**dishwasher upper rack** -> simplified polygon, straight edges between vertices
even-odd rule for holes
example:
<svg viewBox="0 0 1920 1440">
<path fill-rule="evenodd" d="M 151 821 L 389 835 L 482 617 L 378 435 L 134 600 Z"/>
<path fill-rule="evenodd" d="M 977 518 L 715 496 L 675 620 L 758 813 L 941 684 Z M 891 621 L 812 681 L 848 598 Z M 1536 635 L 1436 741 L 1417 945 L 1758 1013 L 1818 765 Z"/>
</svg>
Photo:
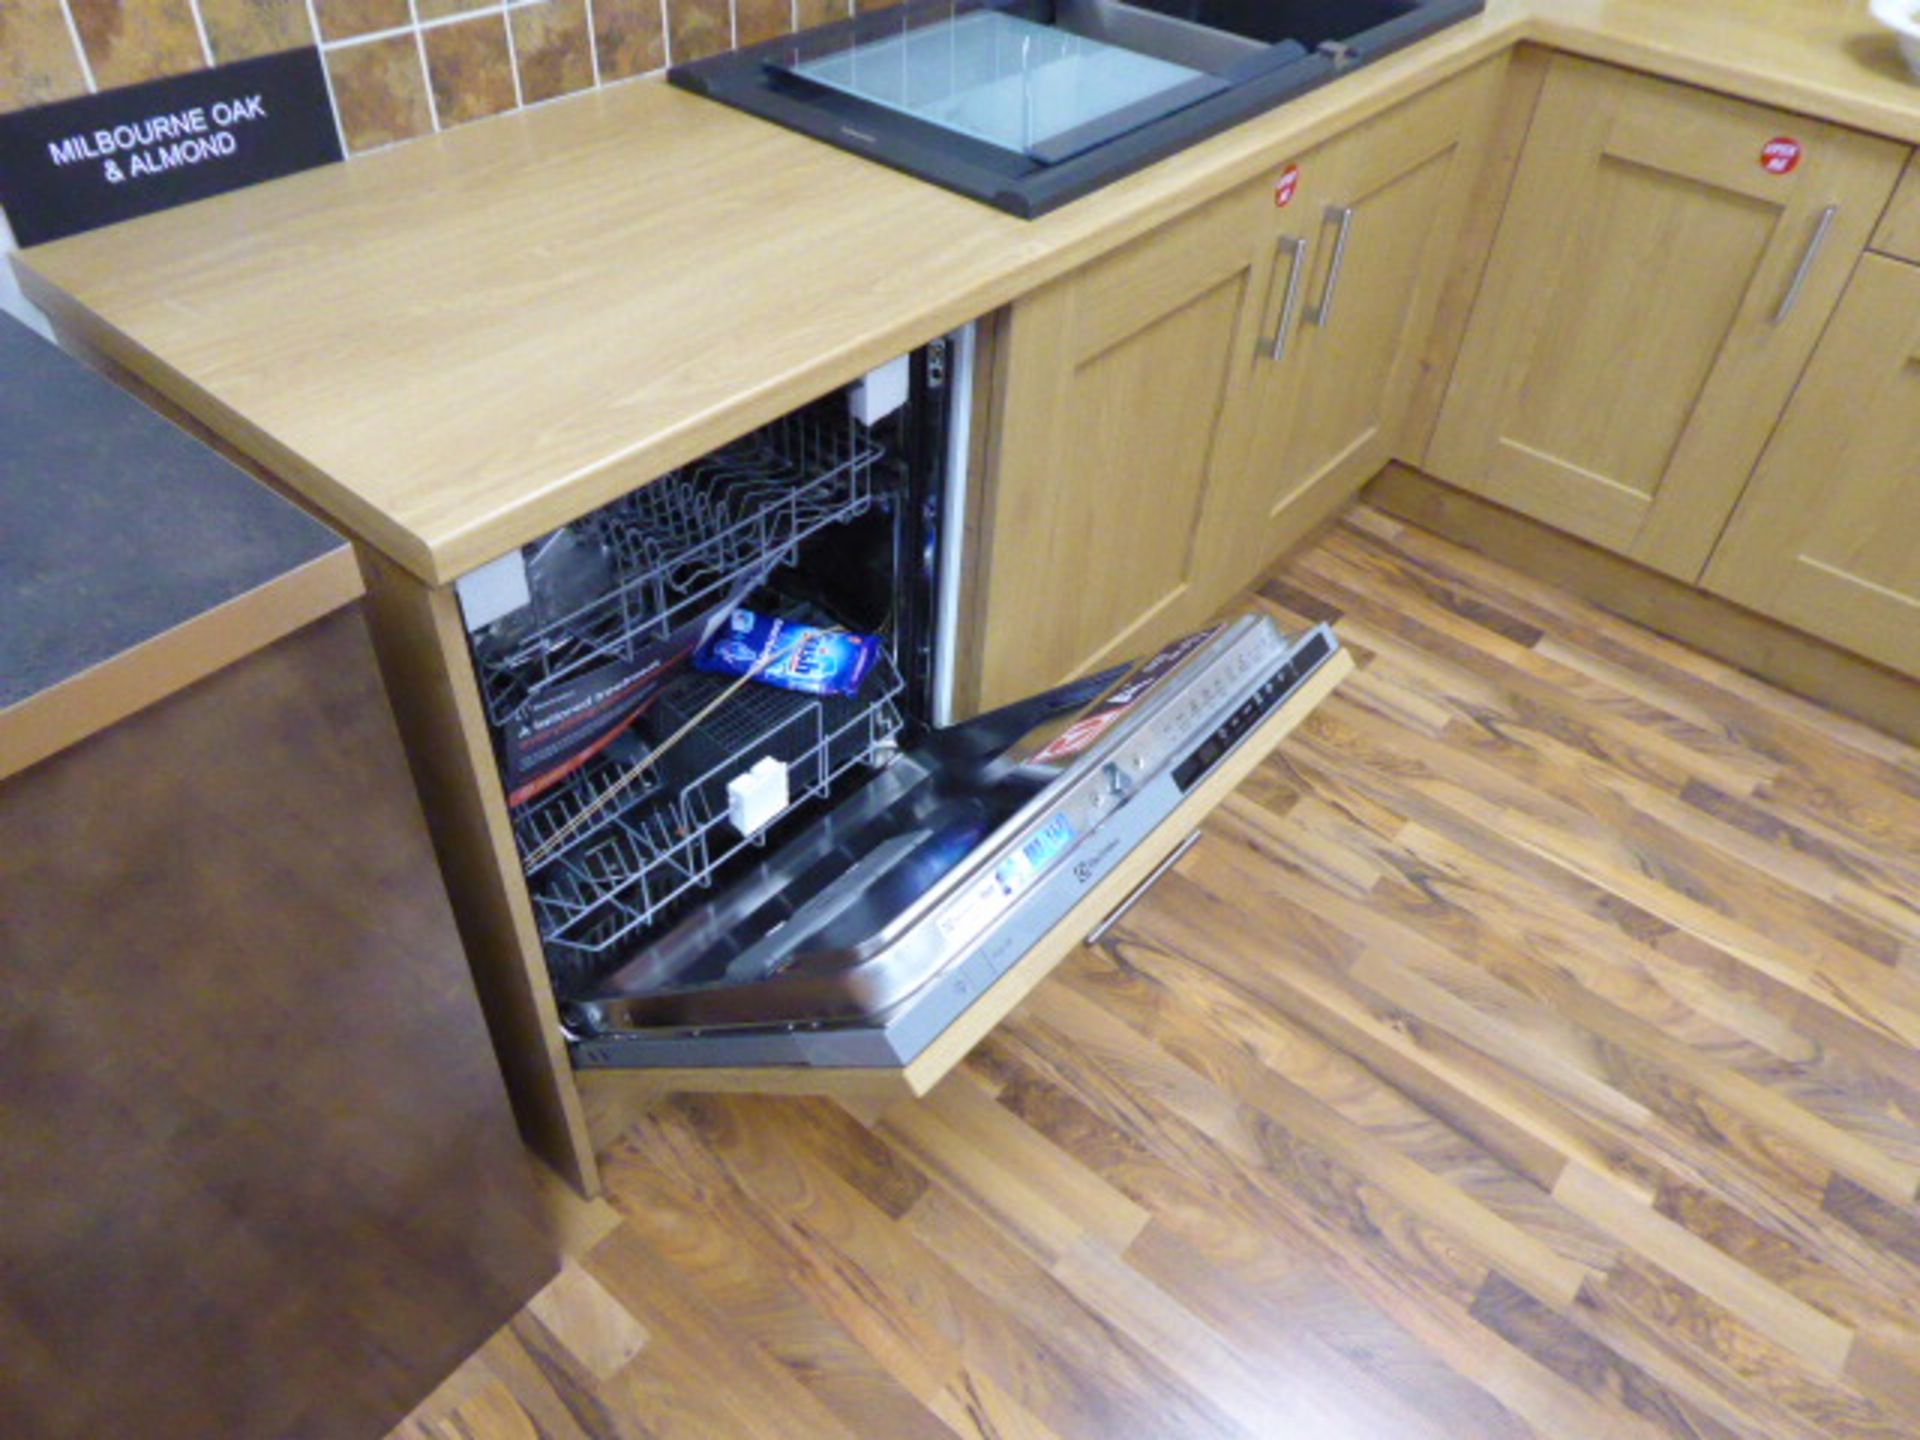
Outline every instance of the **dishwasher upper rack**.
<svg viewBox="0 0 1920 1440">
<path fill-rule="evenodd" d="M 593 512 L 570 527 L 603 555 L 611 576 L 603 592 L 558 614 L 536 614 L 535 627 L 503 647 L 491 643 L 501 621 L 475 635 L 474 661 L 488 720 L 497 729 L 505 728 L 546 688 L 609 661 L 632 658 L 636 648 L 668 634 L 676 624 L 718 601 L 750 574 L 788 562 L 801 542 L 826 527 L 855 520 L 871 510 L 877 498 L 875 469 L 886 450 L 835 396 L 779 419 Z"/>
<path fill-rule="evenodd" d="M 773 824 L 807 801 L 825 796 L 839 778 L 859 764 L 879 768 L 890 758 L 905 723 L 898 701 L 906 686 L 891 656 L 883 655 L 857 698 L 812 696 L 751 683 L 732 696 L 677 747 L 679 775 L 651 795 L 641 791 L 571 840 L 529 878 L 536 919 L 557 987 L 565 994 L 626 960 L 632 937 L 656 925 L 687 892 L 711 885 L 715 870 L 750 845 L 763 844 L 772 824 L 748 838 L 730 828 L 726 784 L 768 754 L 789 765 L 789 803 Z M 655 707 L 654 722 L 668 730 L 702 709 L 732 682 L 725 677 L 695 673 L 674 682 Z M 627 767 L 599 761 L 579 778 L 584 791 L 603 790 Z M 552 826 L 517 816 L 516 833 L 528 854 Z"/>
</svg>

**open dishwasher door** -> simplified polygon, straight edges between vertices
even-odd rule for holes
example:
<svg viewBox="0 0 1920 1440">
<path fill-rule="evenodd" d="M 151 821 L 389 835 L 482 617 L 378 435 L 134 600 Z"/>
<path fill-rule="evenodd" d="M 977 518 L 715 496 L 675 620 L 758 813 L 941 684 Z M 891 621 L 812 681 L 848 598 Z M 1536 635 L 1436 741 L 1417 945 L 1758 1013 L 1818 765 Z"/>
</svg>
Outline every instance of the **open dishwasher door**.
<svg viewBox="0 0 1920 1440">
<path fill-rule="evenodd" d="M 1175 856 L 1200 821 L 1353 667 L 1328 627 L 1289 639 L 1266 617 L 1248 615 L 1179 641 L 1145 661 L 932 734 L 814 825 L 698 907 L 594 989 L 562 1006 L 576 1067 L 713 1070 L 794 1067 L 818 1074 L 893 1071 L 922 1094 L 1073 947 Z"/>
</svg>

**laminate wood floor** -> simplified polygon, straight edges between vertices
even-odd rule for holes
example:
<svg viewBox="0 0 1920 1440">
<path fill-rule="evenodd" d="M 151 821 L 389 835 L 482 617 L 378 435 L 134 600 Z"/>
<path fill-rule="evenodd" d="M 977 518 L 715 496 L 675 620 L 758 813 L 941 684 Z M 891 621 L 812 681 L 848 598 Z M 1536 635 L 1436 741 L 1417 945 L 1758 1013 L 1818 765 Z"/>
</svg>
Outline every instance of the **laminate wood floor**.
<svg viewBox="0 0 1920 1440">
<path fill-rule="evenodd" d="M 622 1437 L 1099 1440 L 1595 1437 L 1915 1437 L 1920 1426 L 1920 754 L 1448 544 L 1363 509 L 1264 585 L 1260 600 L 1288 621 L 1334 618 L 1362 668 L 1208 826 L 1207 838 L 1099 948 L 1080 951 L 926 1101 L 866 1115 L 810 1099 L 688 1098 L 662 1102 L 610 1157 L 608 1201 L 572 1213 L 577 1261 L 395 1433 L 409 1440 Z"/>
</svg>

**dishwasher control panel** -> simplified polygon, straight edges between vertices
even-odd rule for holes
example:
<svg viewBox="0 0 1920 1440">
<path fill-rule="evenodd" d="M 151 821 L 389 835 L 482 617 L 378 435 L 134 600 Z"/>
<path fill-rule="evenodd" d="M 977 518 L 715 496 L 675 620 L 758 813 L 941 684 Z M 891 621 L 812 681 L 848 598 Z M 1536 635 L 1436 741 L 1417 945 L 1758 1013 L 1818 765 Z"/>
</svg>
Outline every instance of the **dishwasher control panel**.
<svg viewBox="0 0 1920 1440">
<path fill-rule="evenodd" d="M 1297 646 L 1286 661 L 1175 766 L 1171 776 L 1182 793 L 1187 792 L 1271 712 L 1290 695 L 1333 653 L 1337 643 L 1329 630 L 1317 627 Z"/>
</svg>

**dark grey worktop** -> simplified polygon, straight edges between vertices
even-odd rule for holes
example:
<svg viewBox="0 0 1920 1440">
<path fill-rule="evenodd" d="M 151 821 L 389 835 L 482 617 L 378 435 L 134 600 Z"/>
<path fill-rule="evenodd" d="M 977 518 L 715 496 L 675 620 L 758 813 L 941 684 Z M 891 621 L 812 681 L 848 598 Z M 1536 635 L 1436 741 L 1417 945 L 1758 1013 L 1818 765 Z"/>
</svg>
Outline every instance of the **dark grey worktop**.
<svg viewBox="0 0 1920 1440">
<path fill-rule="evenodd" d="M 8 708 L 342 546 L 340 537 L 107 380 L 5 314 L 0 314 L 0 709 Z"/>
</svg>

